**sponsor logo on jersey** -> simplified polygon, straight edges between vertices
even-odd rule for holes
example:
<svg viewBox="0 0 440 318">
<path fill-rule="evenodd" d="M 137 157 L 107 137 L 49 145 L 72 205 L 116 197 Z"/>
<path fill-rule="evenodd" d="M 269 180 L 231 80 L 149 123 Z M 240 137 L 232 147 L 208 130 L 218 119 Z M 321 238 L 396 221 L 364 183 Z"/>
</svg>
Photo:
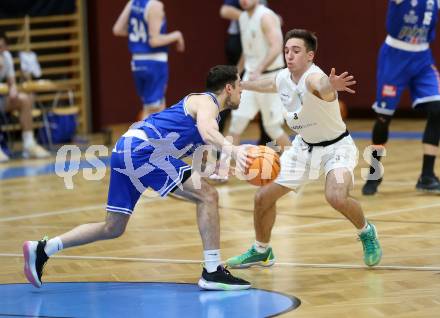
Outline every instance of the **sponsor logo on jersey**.
<svg viewBox="0 0 440 318">
<path fill-rule="evenodd" d="M 397 87 L 393 85 L 383 85 L 382 92 L 382 96 L 385 97 L 396 97 L 397 93 Z"/>
</svg>

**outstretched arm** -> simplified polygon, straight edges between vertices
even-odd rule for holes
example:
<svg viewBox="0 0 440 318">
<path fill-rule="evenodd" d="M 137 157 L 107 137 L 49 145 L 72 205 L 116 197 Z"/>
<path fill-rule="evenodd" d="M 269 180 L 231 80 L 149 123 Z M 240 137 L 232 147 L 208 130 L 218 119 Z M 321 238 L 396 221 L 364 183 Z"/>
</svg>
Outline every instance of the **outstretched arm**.
<svg viewBox="0 0 440 318">
<path fill-rule="evenodd" d="M 243 11 L 231 5 L 230 5 L 225 4 L 221 6 L 220 11 L 220 16 L 225 19 L 230 20 L 238 20 L 240 15 L 242 12 Z"/>
<path fill-rule="evenodd" d="M 128 21 L 130 13 L 131 3 L 131 1 L 128 1 L 128 2 L 119 16 L 113 27 L 113 34 L 116 36 L 128 36 Z"/>
<path fill-rule="evenodd" d="M 149 31 L 149 38 L 148 40 L 151 47 L 159 47 L 168 45 L 176 42 L 178 52 L 183 52 L 185 48 L 183 34 L 179 31 L 175 31 L 165 34 L 161 34 L 160 31 L 165 15 L 165 12 L 163 3 L 159 1 L 152 1 L 149 6 L 144 18 L 148 21 Z"/>
<path fill-rule="evenodd" d="M 317 73 L 313 73 L 309 75 L 306 79 L 307 88 L 315 95 L 323 100 L 327 101 L 331 101 L 335 100 L 337 91 L 345 91 L 353 94 L 356 92 L 349 87 L 357 83 L 356 82 L 353 76 L 348 74 L 348 72 L 345 72 L 339 75 L 336 75 L 335 68 L 332 68 L 329 76 Z"/>
<path fill-rule="evenodd" d="M 277 91 L 275 80 L 276 76 L 276 73 L 275 75 L 268 77 L 266 77 L 252 81 L 247 81 L 241 82 L 242 89 L 264 93 L 276 93 Z"/>
<path fill-rule="evenodd" d="M 197 127 L 200 134 L 205 143 L 212 145 L 218 150 L 222 150 L 227 153 L 230 151 L 231 156 L 236 160 L 236 163 L 242 171 L 252 162 L 246 151 L 247 145 L 235 146 L 221 134 L 216 120 L 218 113 L 218 108 L 211 98 L 206 96 L 194 96 L 191 102 L 191 108 L 195 110 Z"/>
</svg>

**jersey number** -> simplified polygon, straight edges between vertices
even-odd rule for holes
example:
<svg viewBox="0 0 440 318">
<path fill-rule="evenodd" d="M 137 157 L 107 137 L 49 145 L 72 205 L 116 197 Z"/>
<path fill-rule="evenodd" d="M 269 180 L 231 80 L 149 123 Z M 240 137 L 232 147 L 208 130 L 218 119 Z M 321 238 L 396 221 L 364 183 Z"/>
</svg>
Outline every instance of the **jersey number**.
<svg viewBox="0 0 440 318">
<path fill-rule="evenodd" d="M 131 42 L 140 42 L 138 41 L 145 43 L 147 42 L 147 34 L 146 32 L 144 23 L 135 18 L 131 18 L 130 23 L 132 27 L 132 31 L 129 35 L 129 38 Z"/>
</svg>

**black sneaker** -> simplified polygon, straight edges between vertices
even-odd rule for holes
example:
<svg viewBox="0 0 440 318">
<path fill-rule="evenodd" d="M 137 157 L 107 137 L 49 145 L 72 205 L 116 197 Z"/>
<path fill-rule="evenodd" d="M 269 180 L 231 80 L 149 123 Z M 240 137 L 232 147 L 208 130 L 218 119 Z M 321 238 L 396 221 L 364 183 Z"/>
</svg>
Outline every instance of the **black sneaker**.
<svg viewBox="0 0 440 318">
<path fill-rule="evenodd" d="M 46 263 L 49 258 L 45 253 L 44 248 L 47 242 L 47 238 L 46 237 L 39 241 L 27 241 L 23 244 L 24 268 L 24 273 L 29 282 L 35 286 L 35 287 L 40 288 L 42 284 L 41 280 L 43 269 Z"/>
<path fill-rule="evenodd" d="M 225 268 L 219 264 L 216 271 L 208 274 L 207 269 L 203 268 L 202 276 L 198 282 L 198 286 L 203 289 L 212 290 L 241 290 L 248 289 L 252 286 L 248 281 L 235 277 Z"/>
<path fill-rule="evenodd" d="M 420 176 L 416 185 L 416 189 L 419 191 L 424 192 L 436 193 L 440 193 L 440 183 L 439 179 L 435 176 Z"/>
<path fill-rule="evenodd" d="M 362 194 L 365 195 L 373 195 L 376 193 L 379 186 L 382 181 L 382 178 L 378 179 L 380 180 L 367 180 L 367 181 L 363 187 L 362 190 Z"/>
</svg>

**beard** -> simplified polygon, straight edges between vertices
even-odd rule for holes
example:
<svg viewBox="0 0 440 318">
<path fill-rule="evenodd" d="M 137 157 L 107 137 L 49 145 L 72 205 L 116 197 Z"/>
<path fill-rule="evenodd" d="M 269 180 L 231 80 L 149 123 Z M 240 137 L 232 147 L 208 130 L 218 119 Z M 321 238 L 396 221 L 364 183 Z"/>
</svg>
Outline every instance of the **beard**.
<svg viewBox="0 0 440 318">
<path fill-rule="evenodd" d="M 232 101 L 230 96 L 227 96 L 225 100 L 225 109 L 230 109 L 234 110 L 238 108 L 239 106 L 239 104 Z"/>
</svg>

